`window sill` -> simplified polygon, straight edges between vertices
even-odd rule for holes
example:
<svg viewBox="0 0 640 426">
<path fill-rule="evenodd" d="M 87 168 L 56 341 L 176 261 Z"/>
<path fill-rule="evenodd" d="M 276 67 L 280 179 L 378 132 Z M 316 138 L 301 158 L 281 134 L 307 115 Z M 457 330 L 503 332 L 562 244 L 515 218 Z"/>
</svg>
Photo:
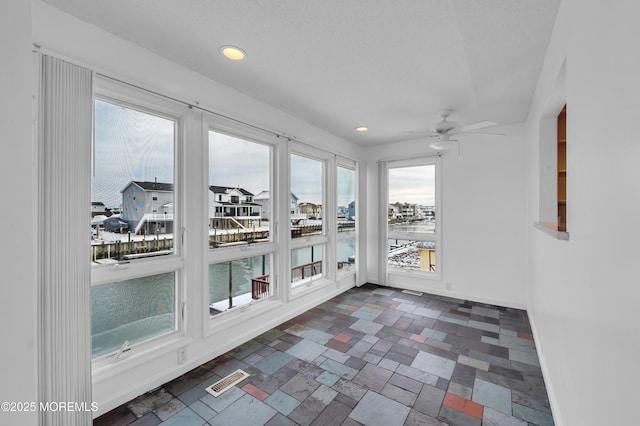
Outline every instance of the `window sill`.
<svg viewBox="0 0 640 426">
<path fill-rule="evenodd" d="M 551 236 L 559 240 L 569 241 L 569 233 L 565 231 L 558 231 L 556 222 L 534 222 L 534 227 Z"/>
</svg>

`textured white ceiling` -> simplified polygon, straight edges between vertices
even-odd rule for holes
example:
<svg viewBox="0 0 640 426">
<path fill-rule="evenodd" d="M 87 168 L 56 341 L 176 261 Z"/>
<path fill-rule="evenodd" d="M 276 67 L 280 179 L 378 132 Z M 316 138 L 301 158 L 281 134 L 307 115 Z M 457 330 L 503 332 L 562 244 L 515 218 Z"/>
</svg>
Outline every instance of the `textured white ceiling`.
<svg viewBox="0 0 640 426">
<path fill-rule="evenodd" d="M 488 120 L 506 124 L 525 120 L 560 0 L 163 0 L 101 0 L 43 0 L 51 5 L 211 78 L 274 106 L 342 138 L 364 145 L 394 142 L 417 138 L 411 131 L 428 130 L 442 108 L 455 109 L 452 119 L 467 123 Z M 219 47 L 228 44 L 240 46 L 248 53 L 248 59 L 240 63 L 229 62 L 218 54 Z M 361 134 L 353 131 L 357 125 L 367 125 L 371 131 Z"/>
</svg>

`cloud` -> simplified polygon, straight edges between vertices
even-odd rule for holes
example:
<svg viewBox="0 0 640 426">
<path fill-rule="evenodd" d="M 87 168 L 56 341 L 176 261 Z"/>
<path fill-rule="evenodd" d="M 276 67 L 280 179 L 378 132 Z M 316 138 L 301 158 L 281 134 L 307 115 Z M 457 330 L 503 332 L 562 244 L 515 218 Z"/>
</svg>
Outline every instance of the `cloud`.
<svg viewBox="0 0 640 426">
<path fill-rule="evenodd" d="M 418 166 L 393 168 L 389 168 L 389 203 L 402 202 L 424 205 L 435 205 L 435 165 Z"/>
</svg>

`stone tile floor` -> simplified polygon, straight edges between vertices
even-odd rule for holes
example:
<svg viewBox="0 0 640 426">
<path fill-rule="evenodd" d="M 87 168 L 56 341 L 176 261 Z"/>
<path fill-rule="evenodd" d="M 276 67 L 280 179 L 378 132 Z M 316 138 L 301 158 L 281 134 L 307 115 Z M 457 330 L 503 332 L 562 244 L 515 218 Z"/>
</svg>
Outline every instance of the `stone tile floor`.
<svg viewBox="0 0 640 426">
<path fill-rule="evenodd" d="M 554 425 L 526 311 L 430 295 L 414 296 L 395 289 L 367 285 L 352 289 L 166 384 L 96 419 L 93 425 L 234 425 L 385 425 Z M 237 369 L 242 369 L 252 375 L 216 399 L 204 389 Z"/>
</svg>

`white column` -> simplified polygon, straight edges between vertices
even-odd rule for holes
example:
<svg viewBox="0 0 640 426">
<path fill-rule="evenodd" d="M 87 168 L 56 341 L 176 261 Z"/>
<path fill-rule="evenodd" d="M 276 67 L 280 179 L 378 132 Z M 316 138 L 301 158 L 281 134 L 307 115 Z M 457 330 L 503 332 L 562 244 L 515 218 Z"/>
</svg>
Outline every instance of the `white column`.
<svg viewBox="0 0 640 426">
<path fill-rule="evenodd" d="M 39 165 L 40 175 L 39 202 L 40 266 L 39 277 L 40 331 L 40 402 L 57 404 L 63 402 L 78 403 L 72 409 L 44 410 L 40 412 L 40 423 L 47 425 L 85 425 L 91 423 L 91 327 L 90 304 L 90 252 L 89 248 L 90 216 L 90 185 L 92 106 L 92 75 L 91 71 L 43 54 L 40 58 L 39 123 Z"/>
</svg>

